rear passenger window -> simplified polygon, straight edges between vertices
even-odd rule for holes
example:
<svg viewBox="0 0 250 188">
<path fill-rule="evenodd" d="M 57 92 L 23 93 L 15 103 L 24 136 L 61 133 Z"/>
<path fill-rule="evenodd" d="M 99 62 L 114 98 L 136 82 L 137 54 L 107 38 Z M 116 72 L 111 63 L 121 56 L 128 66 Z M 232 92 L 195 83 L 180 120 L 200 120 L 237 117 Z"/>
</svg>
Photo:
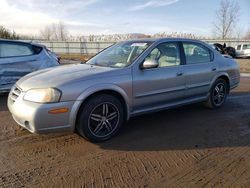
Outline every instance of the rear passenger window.
<svg viewBox="0 0 250 188">
<path fill-rule="evenodd" d="M 186 58 L 186 63 L 189 64 L 206 63 L 211 61 L 211 57 L 210 50 L 207 48 L 200 45 L 196 44 L 183 43 L 183 46 Z"/>
<path fill-rule="evenodd" d="M 17 44 L 3 43 L 1 44 L 0 45 L 0 57 L 4 58 L 5 57 L 11 57 L 26 56 L 33 55 L 33 53 L 34 53 L 32 49 L 27 45 Z"/>
<path fill-rule="evenodd" d="M 35 54 L 39 54 L 42 50 L 42 47 L 37 46 L 33 46 L 33 49 Z"/>
<path fill-rule="evenodd" d="M 237 48 L 237 50 L 241 50 L 241 45 L 238 45 Z"/>
</svg>

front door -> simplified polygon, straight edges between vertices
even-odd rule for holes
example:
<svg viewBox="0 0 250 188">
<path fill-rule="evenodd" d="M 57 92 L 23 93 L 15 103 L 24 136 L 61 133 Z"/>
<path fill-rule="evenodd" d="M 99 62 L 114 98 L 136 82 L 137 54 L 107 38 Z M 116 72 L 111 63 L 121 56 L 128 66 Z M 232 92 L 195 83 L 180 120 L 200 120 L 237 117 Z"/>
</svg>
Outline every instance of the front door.
<svg viewBox="0 0 250 188">
<path fill-rule="evenodd" d="M 155 47 L 149 54 L 144 61 L 151 60 L 157 61 L 158 65 L 157 67 L 148 69 L 144 68 L 139 68 L 139 66 L 133 66 L 133 109 L 134 113 L 139 113 L 145 111 L 158 109 L 167 107 L 169 105 L 180 102 L 183 99 L 185 90 L 185 79 L 183 73 L 181 62 L 179 44 L 172 42 L 168 42 L 166 43 L 162 43 Z"/>
</svg>

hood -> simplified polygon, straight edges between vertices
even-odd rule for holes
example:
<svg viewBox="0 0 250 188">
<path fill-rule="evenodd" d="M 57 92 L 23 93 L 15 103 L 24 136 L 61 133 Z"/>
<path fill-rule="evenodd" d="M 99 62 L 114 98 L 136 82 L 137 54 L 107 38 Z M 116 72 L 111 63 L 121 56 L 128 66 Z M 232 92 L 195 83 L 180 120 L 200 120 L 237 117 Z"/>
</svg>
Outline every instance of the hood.
<svg viewBox="0 0 250 188">
<path fill-rule="evenodd" d="M 24 91 L 26 91 L 32 88 L 39 88 L 56 87 L 73 81 L 77 81 L 90 79 L 104 72 L 114 70 L 114 68 L 95 66 L 84 64 L 75 64 L 73 65 L 68 65 L 60 66 L 52 68 L 45 69 L 38 71 L 34 72 L 23 77 L 17 82 L 17 85 Z"/>
</svg>

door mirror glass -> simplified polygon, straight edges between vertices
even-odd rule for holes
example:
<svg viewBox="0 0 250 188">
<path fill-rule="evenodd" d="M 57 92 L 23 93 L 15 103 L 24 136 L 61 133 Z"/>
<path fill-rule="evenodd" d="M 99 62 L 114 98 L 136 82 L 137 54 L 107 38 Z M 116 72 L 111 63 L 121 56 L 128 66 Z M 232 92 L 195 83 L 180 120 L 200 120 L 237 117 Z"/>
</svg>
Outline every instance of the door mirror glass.
<svg viewBox="0 0 250 188">
<path fill-rule="evenodd" d="M 152 59 L 146 59 L 143 63 L 142 68 L 145 69 L 155 68 L 158 67 L 158 62 L 156 60 Z"/>
</svg>

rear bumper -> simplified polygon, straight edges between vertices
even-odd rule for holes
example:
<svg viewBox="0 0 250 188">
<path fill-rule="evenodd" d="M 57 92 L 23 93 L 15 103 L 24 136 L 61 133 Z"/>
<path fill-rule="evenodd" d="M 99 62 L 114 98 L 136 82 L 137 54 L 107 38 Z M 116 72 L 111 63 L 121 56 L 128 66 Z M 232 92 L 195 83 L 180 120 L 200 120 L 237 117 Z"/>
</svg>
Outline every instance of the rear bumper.
<svg viewBox="0 0 250 188">
<path fill-rule="evenodd" d="M 250 56 L 250 54 L 239 54 L 235 56 L 238 58 L 249 58 Z"/>
<path fill-rule="evenodd" d="M 234 89 L 235 88 L 239 85 L 240 81 L 240 72 L 237 72 L 237 74 L 231 77 L 230 80 L 230 90 Z"/>
</svg>

